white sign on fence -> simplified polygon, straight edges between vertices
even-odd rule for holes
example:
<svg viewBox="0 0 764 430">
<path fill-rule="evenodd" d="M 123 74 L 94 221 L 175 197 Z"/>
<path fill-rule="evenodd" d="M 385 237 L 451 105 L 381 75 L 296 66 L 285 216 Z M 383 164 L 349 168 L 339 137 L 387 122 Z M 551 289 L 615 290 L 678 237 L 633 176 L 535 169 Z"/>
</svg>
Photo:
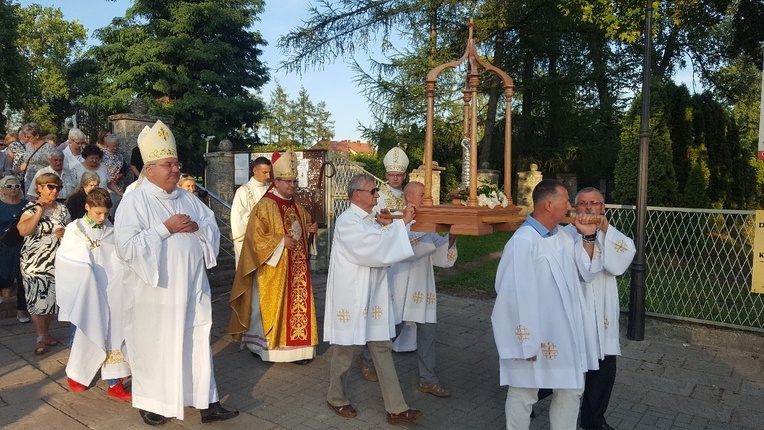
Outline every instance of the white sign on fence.
<svg viewBox="0 0 764 430">
<path fill-rule="evenodd" d="M 752 266 L 752 278 L 751 291 L 754 293 L 760 293 L 764 294 L 764 210 L 757 210 L 756 213 L 754 233 L 753 259 Z"/>
</svg>

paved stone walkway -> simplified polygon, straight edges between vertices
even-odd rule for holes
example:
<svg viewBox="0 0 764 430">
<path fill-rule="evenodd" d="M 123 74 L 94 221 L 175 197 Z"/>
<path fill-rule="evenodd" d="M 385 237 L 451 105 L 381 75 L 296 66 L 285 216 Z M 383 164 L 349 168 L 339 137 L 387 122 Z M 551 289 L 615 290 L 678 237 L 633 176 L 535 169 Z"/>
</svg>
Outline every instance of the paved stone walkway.
<svg viewBox="0 0 764 430">
<path fill-rule="evenodd" d="M 764 348 L 762 336 L 749 336 L 753 348 L 731 348 L 703 347 L 667 336 L 661 328 L 651 323 L 647 328 L 645 341 L 634 342 L 623 339 L 623 357 L 618 360 L 619 370 L 608 418 L 616 429 L 764 429 L 764 363 L 760 351 Z M 229 316 L 226 291 L 214 291 L 213 347 L 217 381 L 223 405 L 242 411 L 239 417 L 223 423 L 201 425 L 197 411 L 187 408 L 185 421 L 171 420 L 164 428 L 328 429 L 371 429 L 394 428 L 386 423 L 380 391 L 376 383 L 365 382 L 356 368 L 348 374 L 348 395 L 359 413 L 357 418 L 348 420 L 338 417 L 327 408 L 325 400 L 329 361 L 328 344 L 320 344 L 317 358 L 310 365 L 266 364 L 229 341 L 225 333 Z M 427 429 L 500 429 L 504 427 L 503 408 L 506 390 L 498 386 L 498 364 L 490 322 L 492 302 L 441 295 L 439 299 L 438 372 L 442 383 L 454 393 L 451 398 L 442 399 L 416 391 L 417 369 L 415 353 L 395 354 L 396 365 L 404 394 L 411 407 L 423 410 L 424 418 L 409 427 Z M 103 380 L 84 393 L 72 393 L 68 389 L 64 370 L 69 350 L 61 345 L 39 358 L 33 355 L 33 327 L 10 318 L 0 321 L 0 429 L 117 429 L 148 428 L 130 405 L 107 398 Z M 535 406 L 539 417 L 532 421 L 531 429 L 549 429 L 547 414 L 549 399 Z M 314 276 L 320 327 L 322 322 L 325 276 Z M 69 324 L 54 322 L 53 333 L 59 340 L 68 340 Z"/>
</svg>

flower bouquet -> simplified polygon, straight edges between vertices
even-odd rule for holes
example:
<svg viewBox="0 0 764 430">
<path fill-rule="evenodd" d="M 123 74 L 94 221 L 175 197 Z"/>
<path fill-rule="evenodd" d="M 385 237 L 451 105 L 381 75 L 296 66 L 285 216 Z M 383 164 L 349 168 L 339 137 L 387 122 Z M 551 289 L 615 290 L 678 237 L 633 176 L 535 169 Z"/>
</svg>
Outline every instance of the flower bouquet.
<svg viewBox="0 0 764 430">
<path fill-rule="evenodd" d="M 498 206 L 504 208 L 508 207 L 509 201 L 505 193 L 496 185 L 486 180 L 481 178 L 480 183 L 477 188 L 477 195 L 478 205 L 492 209 Z M 454 205 L 466 205 L 469 197 L 469 189 L 461 187 L 450 192 L 447 197 L 451 198 Z"/>
</svg>

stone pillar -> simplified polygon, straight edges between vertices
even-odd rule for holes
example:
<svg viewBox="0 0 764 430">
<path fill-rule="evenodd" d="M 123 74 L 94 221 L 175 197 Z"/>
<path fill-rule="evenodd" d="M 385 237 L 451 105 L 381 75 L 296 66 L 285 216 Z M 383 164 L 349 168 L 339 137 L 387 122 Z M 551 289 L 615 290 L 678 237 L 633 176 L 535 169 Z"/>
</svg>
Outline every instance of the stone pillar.
<svg viewBox="0 0 764 430">
<path fill-rule="evenodd" d="M 227 202 L 232 202 L 235 193 L 234 178 L 234 154 L 230 152 L 213 152 L 205 155 L 207 166 L 206 172 L 207 176 L 206 181 L 208 190 Z M 215 212 L 217 216 L 225 220 L 230 219 L 230 210 L 214 201 L 214 199 L 210 199 L 210 208 Z"/>
<path fill-rule="evenodd" d="M 530 171 L 524 172 L 518 172 L 517 176 L 517 200 L 516 204 L 521 210 L 521 214 L 526 215 L 533 211 L 533 205 L 532 194 L 533 190 L 538 183 L 542 181 L 543 177 L 542 173 L 538 171 L 538 166 L 534 163 L 530 165 Z"/>
<path fill-rule="evenodd" d="M 440 205 L 440 180 L 441 172 L 445 170 L 445 168 L 439 166 L 437 162 L 433 161 L 431 175 L 431 192 L 434 205 Z M 426 170 L 424 165 L 423 165 L 413 170 L 408 176 L 409 182 L 417 181 L 423 184 L 425 183 L 425 176 Z"/>
<path fill-rule="evenodd" d="M 562 183 L 568 192 L 571 205 L 574 201 L 578 189 L 577 184 L 577 174 L 571 173 L 559 173 L 556 177 L 557 180 Z"/>
<path fill-rule="evenodd" d="M 145 126 L 153 126 L 159 119 L 169 126 L 173 125 L 173 120 L 169 118 L 149 115 L 142 113 L 125 113 L 112 115 L 107 118 L 112 124 L 112 133 L 118 137 L 121 149 L 130 157 L 133 149 L 137 146 L 137 140 L 138 136 Z"/>
</svg>

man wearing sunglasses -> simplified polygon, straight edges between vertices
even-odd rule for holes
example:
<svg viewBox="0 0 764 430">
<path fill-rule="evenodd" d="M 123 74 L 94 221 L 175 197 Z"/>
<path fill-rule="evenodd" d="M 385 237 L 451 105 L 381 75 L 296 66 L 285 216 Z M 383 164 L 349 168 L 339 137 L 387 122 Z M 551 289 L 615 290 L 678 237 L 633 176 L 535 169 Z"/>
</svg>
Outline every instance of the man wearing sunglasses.
<svg viewBox="0 0 764 430">
<path fill-rule="evenodd" d="M 388 266 L 414 256 L 405 225 L 413 220 L 416 208 L 412 204 L 403 210 L 403 220 L 384 219 L 373 213 L 379 194 L 372 176 L 365 174 L 358 174 L 351 178 L 348 185 L 349 208 L 337 218 L 326 285 L 326 301 L 324 323 L 325 340 L 332 344 L 332 353 L 327 400 L 329 407 L 338 415 L 344 418 L 354 418 L 357 413 L 345 395 L 344 383 L 346 375 L 352 364 L 356 346 L 366 345 L 374 362 L 389 424 L 395 425 L 414 421 L 422 416 L 420 411 L 409 408 L 403 396 L 392 358 L 392 344 L 390 340 L 395 336 L 395 314 L 388 282 Z"/>
<path fill-rule="evenodd" d="M 623 274 L 631 263 L 635 254 L 635 247 L 633 241 L 608 223 L 604 215 L 605 206 L 602 195 L 596 188 L 588 187 L 578 191 L 575 200 L 576 214 L 590 214 L 600 216 L 601 221 L 597 226 L 596 236 L 588 240 L 594 240 L 603 264 L 603 270 L 597 274 L 592 281 L 582 283 L 587 310 L 595 320 L 595 330 L 585 335 L 596 342 L 600 370 L 589 370 L 586 374 L 585 386 L 581 408 L 581 427 L 586 430 L 613 430 L 606 422 L 605 415 L 616 377 L 616 356 L 621 355 L 619 339 L 619 324 L 620 308 L 616 276 Z M 565 228 L 575 234 L 575 226 L 569 225 Z"/>
<path fill-rule="evenodd" d="M 124 333 L 132 371 L 133 407 L 138 408 L 143 421 L 150 425 L 162 425 L 171 417 L 184 418 L 184 406 L 200 409 L 202 423 L 231 419 L 238 415 L 238 411 L 228 411 L 221 406 L 214 375 L 210 339 L 212 320 L 211 292 L 206 270 L 215 266 L 219 247 L 220 234 L 213 212 L 192 194 L 177 188 L 181 167 L 173 134 L 164 123 L 158 120 L 153 127 L 145 127 L 137 139 L 144 162 L 145 180 L 123 199 L 116 212 L 115 227 L 115 240 L 118 257 L 123 261 L 124 273 L 123 283 L 127 293 Z"/>
</svg>

